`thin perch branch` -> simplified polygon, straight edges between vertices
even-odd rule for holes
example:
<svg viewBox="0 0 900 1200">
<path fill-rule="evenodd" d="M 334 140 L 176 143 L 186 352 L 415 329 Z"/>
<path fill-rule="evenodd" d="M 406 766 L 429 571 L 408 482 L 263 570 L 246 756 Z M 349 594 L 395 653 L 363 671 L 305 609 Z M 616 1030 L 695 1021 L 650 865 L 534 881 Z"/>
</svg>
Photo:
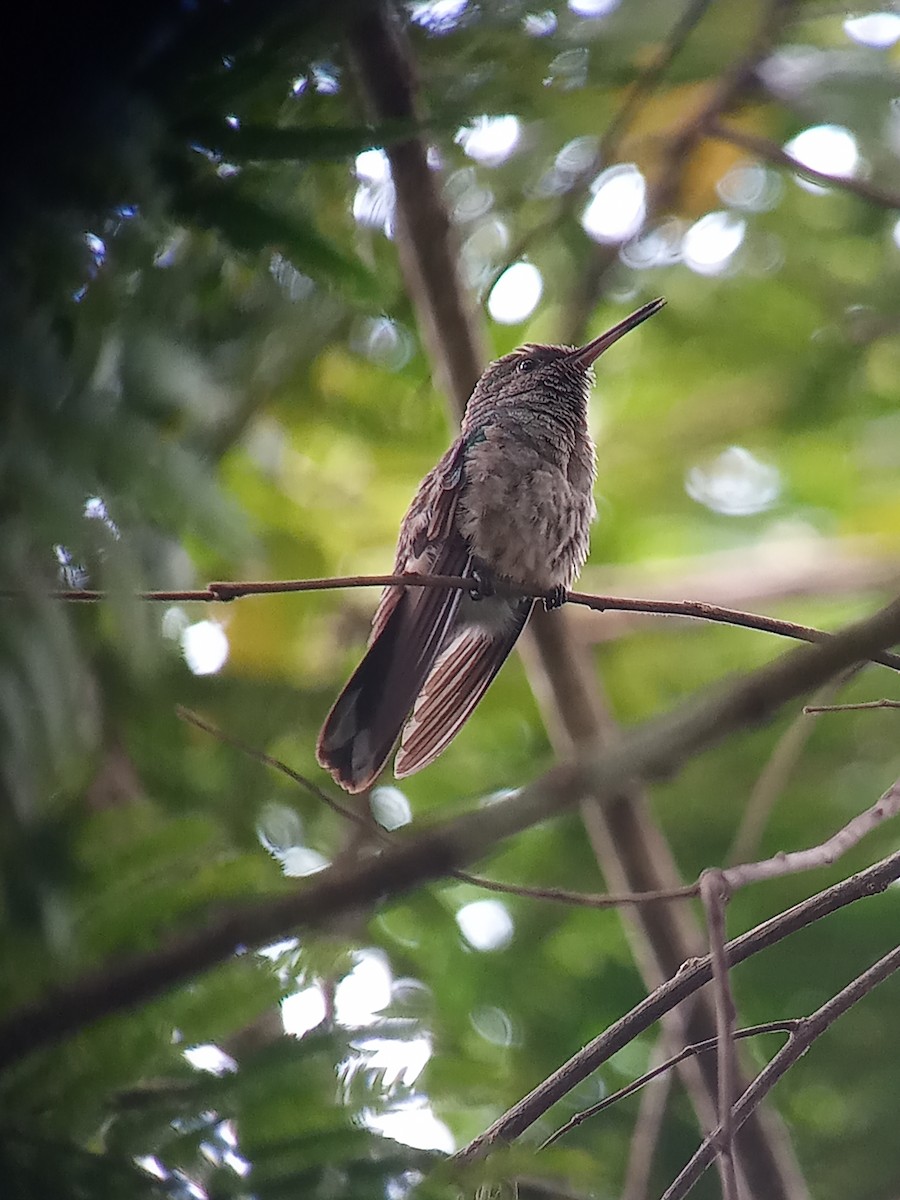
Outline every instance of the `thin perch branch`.
<svg viewBox="0 0 900 1200">
<path fill-rule="evenodd" d="M 896 816 L 900 810 L 900 778 L 879 797 L 876 803 L 854 817 L 829 838 L 815 846 L 792 852 L 781 852 L 765 860 L 733 866 L 721 871 L 728 889 L 734 890 L 764 879 L 770 879 L 830 865 L 845 854 L 865 836 L 886 820 Z"/>
<path fill-rule="evenodd" d="M 453 576 L 415 574 L 379 575 L 267 581 L 211 581 L 203 589 L 145 591 L 137 594 L 141 600 L 168 603 L 191 602 L 228 602 L 252 596 L 372 587 L 405 586 L 472 590 L 472 579 Z M 619 611 L 694 619 L 752 629 L 811 643 L 821 642 L 833 635 L 825 631 L 772 617 L 690 600 L 677 601 L 606 596 L 571 591 L 567 596 L 568 603 L 597 611 Z M 60 589 L 43 593 L 47 598 L 71 602 L 100 602 L 109 598 L 108 592 L 85 589 Z M 900 671 L 900 655 L 884 652 L 871 656 L 871 660 Z M 11 590 L 0 590 L 0 599 L 18 598 L 22 594 Z M 544 593 L 517 592 L 540 600 Z"/>
</svg>

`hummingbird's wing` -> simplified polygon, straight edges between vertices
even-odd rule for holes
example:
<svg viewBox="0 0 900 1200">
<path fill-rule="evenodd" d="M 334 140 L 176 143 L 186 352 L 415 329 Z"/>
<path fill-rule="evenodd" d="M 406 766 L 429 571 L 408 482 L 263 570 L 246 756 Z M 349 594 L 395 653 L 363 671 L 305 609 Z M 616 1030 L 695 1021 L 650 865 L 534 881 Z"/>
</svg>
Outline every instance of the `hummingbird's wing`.
<svg viewBox="0 0 900 1200">
<path fill-rule="evenodd" d="M 375 615 L 368 651 L 331 709 L 318 738 L 317 759 L 347 791 L 359 792 L 371 785 L 385 763 L 444 642 L 455 617 L 462 593 L 459 589 L 392 586 L 385 589 Z M 472 574 L 471 555 L 454 519 L 463 475 L 464 443 L 458 440 L 424 479 L 401 526 L 394 573 L 412 572 L 461 576 Z"/>
<path fill-rule="evenodd" d="M 508 612 L 491 626 L 467 624 L 451 629 L 415 702 L 412 713 L 402 732 L 401 743 L 394 765 L 395 777 L 401 778 L 417 772 L 440 755 L 471 714 L 514 646 L 526 623 L 533 607 L 534 600 L 508 601 Z M 480 603 L 501 604 L 498 598 Z"/>
</svg>

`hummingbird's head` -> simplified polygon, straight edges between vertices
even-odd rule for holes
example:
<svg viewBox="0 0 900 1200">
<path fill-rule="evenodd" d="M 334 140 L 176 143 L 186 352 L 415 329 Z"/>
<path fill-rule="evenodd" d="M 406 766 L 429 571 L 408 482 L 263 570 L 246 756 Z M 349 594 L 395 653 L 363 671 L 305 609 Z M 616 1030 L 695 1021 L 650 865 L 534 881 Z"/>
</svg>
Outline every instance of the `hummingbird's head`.
<svg viewBox="0 0 900 1200">
<path fill-rule="evenodd" d="M 573 347 L 528 343 L 490 364 L 479 381 L 467 407 L 466 424 L 478 424 L 482 414 L 495 408 L 532 403 L 554 407 L 558 404 L 579 407 L 585 405 L 593 376 L 592 367 L 597 358 L 624 335 L 660 310 L 666 302 L 660 298 L 643 306 L 602 334 L 580 347 Z"/>
</svg>

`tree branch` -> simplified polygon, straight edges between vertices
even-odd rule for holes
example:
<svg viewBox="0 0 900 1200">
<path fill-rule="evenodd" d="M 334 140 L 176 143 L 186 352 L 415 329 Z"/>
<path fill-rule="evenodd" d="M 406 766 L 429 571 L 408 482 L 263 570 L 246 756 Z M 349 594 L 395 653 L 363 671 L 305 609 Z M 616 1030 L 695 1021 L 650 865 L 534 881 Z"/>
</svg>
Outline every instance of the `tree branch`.
<svg viewBox="0 0 900 1200">
<path fill-rule="evenodd" d="M 874 204 L 891 209 L 900 209 L 900 194 L 890 192 L 864 180 L 848 176 L 837 176 L 808 166 L 792 156 L 776 143 L 767 138 L 712 121 L 707 128 L 708 136 L 734 145 L 747 151 L 755 157 L 791 171 L 824 186 L 843 190 Z"/>
<path fill-rule="evenodd" d="M 719 1038 L 712 1038 L 682 1048 L 677 1054 L 671 1055 L 639 1077 L 590 1107 L 575 1114 L 540 1145 L 542 1149 L 552 1145 L 568 1133 L 604 1111 L 616 1103 L 632 1095 L 688 1058 L 717 1049 Z M 734 1031 L 733 1036 L 737 1041 L 769 1033 L 780 1032 L 792 1033 L 801 1025 L 801 1019 L 793 1018 L 764 1023 Z"/>
<path fill-rule="evenodd" d="M 883 698 L 878 700 L 864 702 L 841 704 L 817 704 L 804 706 L 801 712 L 805 715 L 880 709 L 895 709 L 900 708 L 900 701 Z"/>
<path fill-rule="evenodd" d="M 668 1012 L 712 980 L 712 968 L 710 956 L 686 962 L 678 973 L 581 1050 L 455 1155 L 453 1161 L 465 1164 L 484 1158 L 495 1146 L 508 1143 L 523 1133 L 555 1103 Z M 828 915 L 858 900 L 884 891 L 900 877 L 900 856 L 899 852 L 765 922 L 727 944 L 725 950 L 727 965 L 732 967 Z"/>
<path fill-rule="evenodd" d="M 845 854 L 865 836 L 886 820 L 896 816 L 900 809 L 900 778 L 879 797 L 876 803 L 854 817 L 829 838 L 815 846 L 792 852 L 781 852 L 768 859 L 736 865 L 721 871 L 726 886 L 732 891 L 752 883 L 830 865 Z"/>
<path fill-rule="evenodd" d="M 737 1200 L 737 1180 L 735 1168 L 734 1129 L 732 1106 L 736 1097 L 738 1067 L 733 1037 L 736 1009 L 731 991 L 725 951 L 726 924 L 725 913 L 729 892 L 722 870 L 703 871 L 700 882 L 700 892 L 706 914 L 716 1009 L 716 1035 L 718 1082 L 718 1107 L 720 1134 L 717 1144 L 717 1158 L 722 1182 L 723 1200 Z"/>
<path fill-rule="evenodd" d="M 780 1050 L 746 1090 L 734 1107 L 733 1119 L 737 1128 L 748 1118 L 772 1088 L 810 1047 L 836 1020 L 873 990 L 879 984 L 900 968 L 900 948 L 895 948 L 826 1003 L 801 1022 L 784 1047 Z M 683 1200 L 708 1167 L 716 1154 L 716 1143 L 722 1129 L 716 1129 L 708 1136 L 690 1161 L 663 1196 L 662 1200 Z"/>
<path fill-rule="evenodd" d="M 319 929 L 347 911 L 371 908 L 477 860 L 503 840 L 573 806 L 585 796 L 612 797 L 636 778 L 669 776 L 687 760 L 740 728 L 768 719 L 783 703 L 811 690 L 841 670 L 900 638 L 900 599 L 817 646 L 802 646 L 726 687 L 719 686 L 689 704 L 628 733 L 608 749 L 569 765 L 561 765 L 506 799 L 397 841 L 374 857 L 330 867 L 302 889 L 261 901 L 218 909 L 202 925 L 170 938 L 155 950 L 110 962 L 9 1015 L 0 1025 L 0 1067 L 106 1017 L 146 1001 L 245 950 L 255 948 L 299 928 Z"/>
<path fill-rule="evenodd" d="M 171 603 L 188 602 L 227 602 L 253 596 L 373 587 L 404 586 L 472 590 L 472 578 L 412 573 L 399 575 L 377 575 L 267 581 L 211 581 L 203 589 L 143 591 L 137 597 L 146 601 Z M 824 641 L 833 635 L 823 630 L 776 618 L 698 601 L 628 598 L 568 592 L 567 603 L 601 612 L 614 611 L 681 617 L 751 629 L 812 643 Z M 109 592 L 85 589 L 60 589 L 43 593 L 47 598 L 70 602 L 96 603 L 109 599 Z M 870 660 L 900 671 L 900 655 L 884 652 L 873 656 Z M 11 590 L 0 590 L 0 599 L 17 598 L 22 594 Z M 544 593 L 518 592 L 540 600 Z"/>
</svg>

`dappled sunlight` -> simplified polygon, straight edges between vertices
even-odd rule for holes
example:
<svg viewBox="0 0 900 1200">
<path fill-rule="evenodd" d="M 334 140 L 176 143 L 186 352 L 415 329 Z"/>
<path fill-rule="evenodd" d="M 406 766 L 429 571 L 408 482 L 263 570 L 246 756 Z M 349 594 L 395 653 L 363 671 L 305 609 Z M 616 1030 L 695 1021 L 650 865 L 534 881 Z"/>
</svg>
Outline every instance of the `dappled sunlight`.
<svg viewBox="0 0 900 1200">
<path fill-rule="evenodd" d="M 235 1072 L 238 1068 L 235 1060 L 217 1046 L 211 1043 L 198 1045 L 186 1048 L 183 1052 L 183 1056 L 196 1070 L 218 1075 Z"/>
<path fill-rule="evenodd" d="M 372 1023 L 380 1012 L 390 1003 L 393 976 L 386 956 L 381 952 L 373 950 L 365 950 L 354 953 L 355 963 L 350 973 L 344 976 L 335 989 L 335 1011 L 338 1022 L 348 1027 L 363 1027 Z"/>
<path fill-rule="evenodd" d="M 456 28 L 468 8 L 468 0 L 415 0 L 410 6 L 410 15 L 412 20 L 433 35 L 441 35 L 449 33 Z"/>
<path fill-rule="evenodd" d="M 320 1025 L 325 1018 L 327 1010 L 324 995 L 320 986 L 313 984 L 284 998 L 281 1002 L 280 1008 L 283 1027 L 286 1033 L 296 1037 L 300 1037 Z"/>
<path fill-rule="evenodd" d="M 395 192 L 387 156 L 382 149 L 370 149 L 356 155 L 355 170 L 358 186 L 352 202 L 353 216 L 359 224 L 382 230 L 388 238 L 393 236 Z"/>
<path fill-rule="evenodd" d="M 608 16 L 618 8 L 622 0 L 567 0 L 567 7 L 578 16 L 590 19 L 597 19 Z"/>
<path fill-rule="evenodd" d="M 431 1149 L 451 1155 L 456 1148 L 456 1143 L 447 1125 L 436 1116 L 424 1098 L 418 1098 L 399 1106 L 392 1112 L 366 1115 L 366 1123 L 368 1127 L 406 1145 L 425 1150 Z"/>
<path fill-rule="evenodd" d="M 361 1115 L 366 1127 L 414 1147 L 453 1150 L 453 1141 L 444 1123 L 438 1120 L 425 1097 L 410 1092 L 433 1055 L 431 1038 L 418 1032 L 412 1023 L 408 1035 L 398 1037 L 389 1020 L 383 1023 L 381 1015 L 394 999 L 397 988 L 406 995 L 413 984 L 419 992 L 423 989 L 417 981 L 395 981 L 386 954 L 373 948 L 355 951 L 353 968 L 333 988 L 333 1019 L 339 1026 L 351 1030 L 371 1030 L 352 1041 L 352 1053 L 338 1064 L 337 1072 L 341 1087 L 348 1096 L 362 1084 L 374 1102 L 366 1106 Z M 281 1000 L 281 1015 L 285 1032 L 299 1038 L 322 1025 L 329 1013 L 322 985 L 310 984 Z M 378 1031 L 380 1022 L 385 1032 L 381 1037 Z"/>
<path fill-rule="evenodd" d="M 630 903 L 623 917 L 577 899 L 815 845 L 882 797 L 899 769 L 892 653 L 831 685 L 841 712 L 804 714 L 806 683 L 843 653 L 834 632 L 877 611 L 900 576 L 900 10 L 895 3 L 572 0 L 404 0 L 393 7 L 176 2 L 162 25 L 141 7 L 94 21 L 63 5 L 51 39 L 8 23 L 7 117 L 0 303 L 2 352 L 0 723 L 6 803 L 0 814 L 0 942 L 8 962 L 0 1052 L 9 1120 L 0 1126 L 3 1187 L 17 1196 L 101 1200 L 148 1193 L 194 1200 L 453 1200 L 453 1188 L 616 1196 L 638 1157 L 650 1168 L 647 1195 L 663 1193 L 723 1112 L 724 1051 L 678 1083 L 648 1134 L 639 1096 L 570 1129 L 558 1151 L 536 1151 L 568 1116 L 637 1079 L 659 1049 L 650 1025 L 528 1127 L 486 1142 L 483 1168 L 458 1180 L 442 1156 L 542 1104 L 548 1078 L 584 1047 L 657 1011 L 644 998 L 706 943 L 702 907 Z M 900 1174 L 900 1074 L 889 1065 L 896 978 L 834 1023 L 734 1146 L 754 1197 L 793 1197 L 795 1157 L 816 1200 L 890 1195 Z M 761 1016 L 800 1021 L 896 940 L 896 886 L 740 965 L 737 1028 Z M 746 889 L 728 910 L 728 937 L 777 924 L 798 900 L 892 851 L 887 825 L 825 874 Z M 508 596 L 534 577 L 541 585 L 522 653 L 427 676 L 461 617 L 494 637 Z M 596 359 L 591 386 L 554 347 L 579 344 L 656 305 L 658 316 Z M 586 831 L 576 792 L 584 765 L 617 794 L 600 837 Z M 479 574 L 478 588 L 373 584 L 395 564 Z M 575 544 L 587 554 L 561 615 L 541 612 L 543 587 Z M 709 986 L 690 999 L 698 1039 L 724 1027 Z M 396 777 L 382 759 L 425 688 Z M 496 358 L 482 413 L 459 414 L 481 369 Z M 782 639 L 817 631 L 799 681 Z M 401 519 L 426 472 L 429 481 L 395 555 Z M 583 431 L 597 441 L 592 518 Z M 746 1057 L 752 1072 L 779 1051 L 762 1040 Z"/>
</svg>

